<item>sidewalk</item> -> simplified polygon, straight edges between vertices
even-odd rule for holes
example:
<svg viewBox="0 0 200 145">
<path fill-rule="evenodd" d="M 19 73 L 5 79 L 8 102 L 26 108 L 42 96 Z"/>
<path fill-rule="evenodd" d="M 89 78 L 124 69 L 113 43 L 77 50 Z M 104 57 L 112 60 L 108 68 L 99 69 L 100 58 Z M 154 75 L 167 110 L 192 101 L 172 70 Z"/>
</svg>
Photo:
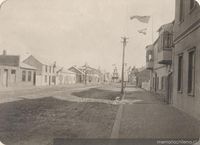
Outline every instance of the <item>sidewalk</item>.
<svg viewBox="0 0 200 145">
<path fill-rule="evenodd" d="M 152 94 L 148 92 L 144 91 L 136 91 L 130 92 L 125 94 L 125 99 L 133 100 L 137 99 L 144 100 L 133 104 L 127 104 L 123 105 L 122 116 L 121 114 L 119 134 L 118 138 L 125 139 L 123 138 L 140 139 L 192 139 L 200 137 L 200 123 L 199 121 L 184 113 L 171 106 L 166 104 L 159 100 Z"/>
</svg>

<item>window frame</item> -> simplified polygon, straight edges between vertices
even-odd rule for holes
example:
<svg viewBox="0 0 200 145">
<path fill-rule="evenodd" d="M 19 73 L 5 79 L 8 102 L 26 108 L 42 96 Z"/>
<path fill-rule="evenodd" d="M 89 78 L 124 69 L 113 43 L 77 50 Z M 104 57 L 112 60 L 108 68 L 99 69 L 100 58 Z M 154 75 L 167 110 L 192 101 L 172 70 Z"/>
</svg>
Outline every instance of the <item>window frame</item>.
<svg viewBox="0 0 200 145">
<path fill-rule="evenodd" d="M 181 24 L 184 20 L 185 10 L 184 4 L 184 0 L 180 0 L 180 3 L 179 7 L 180 5 L 179 14 L 179 21 Z"/>
<path fill-rule="evenodd" d="M 26 71 L 24 69 L 22 72 L 22 82 L 26 82 Z"/>
<path fill-rule="evenodd" d="M 30 71 L 28 71 L 28 82 L 31 82 L 32 80 L 32 72 Z"/>
<path fill-rule="evenodd" d="M 178 55 L 178 74 L 177 87 L 177 91 L 180 93 L 184 92 L 183 91 L 183 64 L 184 66 L 183 62 L 184 64 L 183 60 L 183 56 L 184 58 L 183 53 L 182 53 Z M 181 59 L 181 67 L 180 64 L 180 57 Z"/>
<path fill-rule="evenodd" d="M 195 47 L 194 48 L 188 50 L 188 69 L 187 72 L 188 72 L 188 76 L 187 77 L 188 77 L 188 81 L 187 81 L 187 92 L 189 96 L 195 96 L 195 78 L 196 78 L 195 70 L 196 70 L 196 48 Z M 190 54 L 192 53 L 193 54 L 193 59 L 192 60 L 193 62 L 192 62 L 192 65 L 193 65 L 192 70 L 193 70 L 192 72 L 190 70 L 191 69 L 191 64 L 190 61 L 191 61 L 191 59 L 190 59 Z M 189 82 L 190 81 L 189 78 L 190 77 L 190 72 L 192 73 L 191 75 L 192 75 L 191 82 Z M 192 88 L 189 88 L 189 85 L 191 86 L 192 83 Z M 190 85 L 189 83 L 191 83 Z M 192 89 L 190 90 L 190 89 Z"/>
</svg>

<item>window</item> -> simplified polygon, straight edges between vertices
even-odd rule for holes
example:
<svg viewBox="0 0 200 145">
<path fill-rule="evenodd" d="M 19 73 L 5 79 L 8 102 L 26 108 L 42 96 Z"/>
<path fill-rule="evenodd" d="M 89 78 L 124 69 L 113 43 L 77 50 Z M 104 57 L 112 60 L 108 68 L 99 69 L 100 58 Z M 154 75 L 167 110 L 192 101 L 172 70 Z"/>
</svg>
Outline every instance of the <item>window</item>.
<svg viewBox="0 0 200 145">
<path fill-rule="evenodd" d="M 180 0 L 180 9 L 179 20 L 181 23 L 184 19 L 184 0 Z"/>
<path fill-rule="evenodd" d="M 28 73 L 28 81 L 30 82 L 32 78 L 32 72 L 30 70 Z"/>
<path fill-rule="evenodd" d="M 26 71 L 22 71 L 22 81 L 25 82 L 26 80 Z"/>
<path fill-rule="evenodd" d="M 173 43 L 172 34 L 171 34 L 168 32 L 164 32 L 163 43 L 163 48 L 170 48 L 171 47 Z"/>
<path fill-rule="evenodd" d="M 49 71 L 51 74 L 51 66 L 49 66 Z"/>
<path fill-rule="evenodd" d="M 54 76 L 52 76 L 52 81 L 55 85 L 56 83 L 56 77 Z"/>
<path fill-rule="evenodd" d="M 189 51 L 188 66 L 188 93 L 192 95 L 194 95 L 194 91 L 195 83 L 194 84 L 195 80 L 195 51 L 191 51 L 190 53 Z"/>
<path fill-rule="evenodd" d="M 46 64 L 45 69 L 45 71 L 48 72 L 48 66 Z"/>
<path fill-rule="evenodd" d="M 11 83 L 15 83 L 16 81 L 16 70 L 11 70 L 11 74 L 10 78 L 11 76 L 10 80 L 11 78 Z"/>
<path fill-rule="evenodd" d="M 152 51 L 148 50 L 150 51 L 147 51 L 146 57 L 146 61 L 149 62 L 153 61 L 153 58 Z"/>
<path fill-rule="evenodd" d="M 196 4 L 195 0 L 190 0 L 190 10 L 192 10 L 195 6 L 195 2 Z"/>
<path fill-rule="evenodd" d="M 179 55 L 181 56 L 178 56 L 178 91 L 182 92 L 182 88 L 183 78 L 183 55 Z"/>
<path fill-rule="evenodd" d="M 14 75 L 16 74 L 16 70 L 11 70 L 11 74 Z"/>
</svg>

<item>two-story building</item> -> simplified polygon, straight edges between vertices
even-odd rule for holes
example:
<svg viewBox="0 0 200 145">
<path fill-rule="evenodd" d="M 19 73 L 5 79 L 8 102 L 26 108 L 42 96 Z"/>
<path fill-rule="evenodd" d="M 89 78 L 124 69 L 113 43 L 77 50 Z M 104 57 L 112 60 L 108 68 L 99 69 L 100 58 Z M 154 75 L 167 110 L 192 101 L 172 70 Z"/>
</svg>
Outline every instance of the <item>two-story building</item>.
<svg viewBox="0 0 200 145">
<path fill-rule="evenodd" d="M 198 3 L 194 0 L 176 0 L 175 18 L 174 29 L 174 46 L 175 44 L 174 53 L 174 77 L 173 82 L 174 86 L 173 93 L 173 102 L 174 106 L 190 114 L 199 119 L 200 119 L 200 64 L 199 66 L 200 58 L 200 7 Z"/>
<path fill-rule="evenodd" d="M 52 85 L 56 85 L 56 63 L 54 62 L 49 62 L 43 58 L 36 57 L 32 55 L 31 55 L 22 62 L 26 64 L 27 64 L 36 68 L 37 68 L 36 75 L 36 86 L 43 86 Z"/>
<path fill-rule="evenodd" d="M 159 36 L 158 38 L 152 45 L 148 45 L 146 48 L 146 68 L 151 71 L 150 72 L 150 90 L 162 96 L 164 96 L 164 100 L 169 103 L 171 103 L 172 75 L 172 61 L 173 41 L 173 23 L 169 23 L 161 26 L 158 31 L 159 32 Z"/>
<path fill-rule="evenodd" d="M 140 70 L 139 68 L 136 74 L 136 86 L 140 88 L 142 88 L 146 90 L 150 90 L 150 75 L 151 73 L 149 72 L 151 71 L 145 68 L 141 68 Z"/>
</svg>

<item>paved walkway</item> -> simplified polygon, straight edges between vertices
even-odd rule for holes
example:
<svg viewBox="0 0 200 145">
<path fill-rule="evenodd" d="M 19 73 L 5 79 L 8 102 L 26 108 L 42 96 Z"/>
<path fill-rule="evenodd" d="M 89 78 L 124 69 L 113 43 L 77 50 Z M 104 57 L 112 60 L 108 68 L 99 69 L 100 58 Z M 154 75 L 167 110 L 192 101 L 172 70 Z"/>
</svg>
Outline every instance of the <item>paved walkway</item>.
<svg viewBox="0 0 200 145">
<path fill-rule="evenodd" d="M 123 138 L 140 139 L 191 139 L 200 137 L 200 122 L 188 115 L 169 105 L 164 104 L 162 101 L 157 98 L 152 94 L 148 92 L 139 90 L 135 90 L 132 92 L 129 91 L 125 96 L 125 99 L 130 100 L 143 100 L 132 104 L 125 104 L 119 109 L 118 113 L 122 113 L 117 115 L 115 123 L 121 126 L 116 130 L 115 124 L 112 132 L 111 138 L 120 138 L 125 139 Z"/>
</svg>

